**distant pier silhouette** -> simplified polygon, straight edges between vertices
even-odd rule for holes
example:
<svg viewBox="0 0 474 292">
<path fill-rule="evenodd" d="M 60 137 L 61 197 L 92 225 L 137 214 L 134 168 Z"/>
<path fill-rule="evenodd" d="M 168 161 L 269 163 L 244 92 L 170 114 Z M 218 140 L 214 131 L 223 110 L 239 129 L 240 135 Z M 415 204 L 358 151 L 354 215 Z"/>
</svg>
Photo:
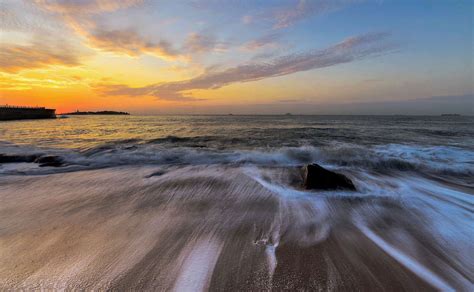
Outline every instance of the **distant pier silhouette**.
<svg viewBox="0 0 474 292">
<path fill-rule="evenodd" d="M 50 109 L 43 107 L 37 107 L 17 106 L 5 105 L 0 107 L 0 121 L 16 120 L 35 119 L 52 119 L 56 118 L 56 109 Z"/>
</svg>

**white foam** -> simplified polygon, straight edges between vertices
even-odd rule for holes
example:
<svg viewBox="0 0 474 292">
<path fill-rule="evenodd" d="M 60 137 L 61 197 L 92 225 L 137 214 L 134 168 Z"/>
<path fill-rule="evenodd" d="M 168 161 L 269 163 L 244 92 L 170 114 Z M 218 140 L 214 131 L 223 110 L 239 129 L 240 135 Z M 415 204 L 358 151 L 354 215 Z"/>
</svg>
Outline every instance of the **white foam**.
<svg viewBox="0 0 474 292">
<path fill-rule="evenodd" d="M 184 292 L 204 291 L 208 288 L 211 277 L 216 263 L 222 248 L 222 244 L 215 239 L 201 239 L 196 243 L 191 251 L 184 261 L 183 266 L 174 286 L 173 291 Z"/>
<path fill-rule="evenodd" d="M 271 192 L 283 197 L 291 198 L 292 197 L 298 197 L 307 196 L 308 192 L 301 191 L 285 187 L 275 184 L 270 183 L 264 180 L 261 175 L 259 171 L 256 167 L 247 167 L 243 169 L 243 171 L 246 175 L 253 179 L 265 188 L 269 190 Z"/>
<path fill-rule="evenodd" d="M 383 250 L 404 266 L 410 270 L 418 276 L 434 287 L 442 291 L 455 291 L 455 289 L 450 286 L 439 277 L 431 271 L 416 261 L 415 260 L 389 244 L 363 224 L 357 221 L 356 225 L 362 232 L 365 235 Z"/>
</svg>

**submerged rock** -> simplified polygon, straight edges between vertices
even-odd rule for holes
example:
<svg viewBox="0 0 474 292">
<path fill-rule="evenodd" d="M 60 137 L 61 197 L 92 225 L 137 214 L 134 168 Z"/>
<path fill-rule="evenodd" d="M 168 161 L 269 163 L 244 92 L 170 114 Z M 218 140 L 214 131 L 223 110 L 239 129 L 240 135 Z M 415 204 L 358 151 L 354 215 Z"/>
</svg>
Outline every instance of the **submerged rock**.
<svg viewBox="0 0 474 292">
<path fill-rule="evenodd" d="M 351 180 L 347 177 L 345 175 L 330 171 L 324 168 L 317 164 L 309 164 L 303 168 L 304 187 L 307 189 L 334 190 L 347 190 L 356 191 L 355 187 Z"/>
<path fill-rule="evenodd" d="M 38 155 L 12 155 L 0 154 L 0 163 L 31 163 L 35 161 L 38 157 Z"/>
<path fill-rule="evenodd" d="M 63 165 L 63 159 L 60 157 L 58 156 L 49 155 L 45 156 L 42 156 L 36 159 L 34 162 L 39 164 L 40 167 L 48 167 L 46 166 L 55 167 L 59 167 Z"/>
</svg>

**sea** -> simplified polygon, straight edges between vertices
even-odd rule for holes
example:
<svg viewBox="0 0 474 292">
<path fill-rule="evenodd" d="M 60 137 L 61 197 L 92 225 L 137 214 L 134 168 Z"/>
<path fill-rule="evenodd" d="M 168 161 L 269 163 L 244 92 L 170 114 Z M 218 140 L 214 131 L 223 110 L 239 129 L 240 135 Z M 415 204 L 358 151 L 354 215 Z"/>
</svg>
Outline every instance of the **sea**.
<svg viewBox="0 0 474 292">
<path fill-rule="evenodd" d="M 237 115 L 133 116 L 73 116 L 55 119 L 0 122 L 0 155 L 47 155 L 59 157 L 63 165 L 42 167 L 37 163 L 0 163 L 0 289 L 87 289 L 185 291 L 264 291 L 275 290 L 328 291 L 367 290 L 380 291 L 474 291 L 474 116 L 359 116 Z M 353 181 L 358 191 L 328 191 L 306 190 L 302 185 L 302 167 L 312 162 L 345 175 Z"/>
</svg>

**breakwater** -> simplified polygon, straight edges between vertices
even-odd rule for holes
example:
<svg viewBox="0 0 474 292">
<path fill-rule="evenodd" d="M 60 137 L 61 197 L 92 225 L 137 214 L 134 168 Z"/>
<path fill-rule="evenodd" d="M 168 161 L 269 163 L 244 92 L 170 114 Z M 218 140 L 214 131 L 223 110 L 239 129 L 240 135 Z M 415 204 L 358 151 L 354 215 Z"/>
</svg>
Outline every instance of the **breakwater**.
<svg viewBox="0 0 474 292">
<path fill-rule="evenodd" d="M 48 109 L 44 107 L 27 107 L 5 106 L 0 106 L 0 121 L 12 120 L 33 119 L 47 119 L 56 118 L 55 109 Z"/>
</svg>

